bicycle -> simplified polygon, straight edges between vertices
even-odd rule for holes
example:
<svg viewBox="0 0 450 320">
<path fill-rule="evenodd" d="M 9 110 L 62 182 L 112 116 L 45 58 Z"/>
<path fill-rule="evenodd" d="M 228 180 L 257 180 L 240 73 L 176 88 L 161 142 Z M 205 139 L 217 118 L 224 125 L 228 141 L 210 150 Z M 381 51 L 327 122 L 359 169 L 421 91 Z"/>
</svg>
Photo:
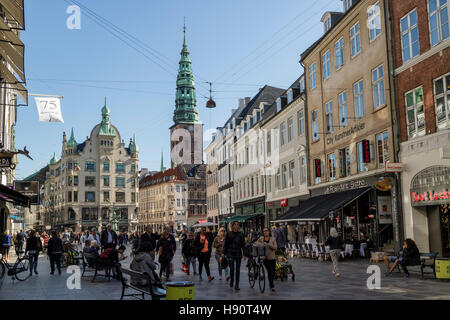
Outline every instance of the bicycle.
<svg viewBox="0 0 450 320">
<path fill-rule="evenodd" d="M 13 264 L 8 263 L 4 260 L 2 255 L 1 259 L 0 268 L 0 288 L 2 284 L 5 276 L 6 270 L 8 270 L 7 274 L 14 280 L 15 278 L 19 281 L 24 281 L 30 277 L 31 275 L 29 271 L 30 269 L 30 262 L 28 256 L 21 256 L 25 251 L 20 251 L 16 249 L 16 253 L 17 257 L 16 262 Z"/>
<path fill-rule="evenodd" d="M 247 267 L 248 269 L 248 275 L 250 287 L 253 288 L 255 284 L 256 280 L 258 280 L 259 289 L 262 294 L 265 289 L 265 271 L 262 258 L 266 256 L 266 247 L 264 246 L 254 245 L 256 246 L 250 246 L 249 250 Z M 255 259 L 253 256 L 256 256 L 256 261 Z"/>
</svg>

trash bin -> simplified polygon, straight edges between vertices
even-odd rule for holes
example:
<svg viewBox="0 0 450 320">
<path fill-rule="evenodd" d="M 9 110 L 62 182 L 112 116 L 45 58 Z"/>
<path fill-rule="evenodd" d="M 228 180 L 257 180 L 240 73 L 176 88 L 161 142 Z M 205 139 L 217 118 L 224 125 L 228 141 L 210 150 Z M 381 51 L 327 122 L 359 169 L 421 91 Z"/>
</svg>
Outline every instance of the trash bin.
<svg viewBox="0 0 450 320">
<path fill-rule="evenodd" d="M 435 264 L 435 268 L 436 278 L 439 279 L 450 279 L 450 258 L 436 258 Z"/>
<path fill-rule="evenodd" d="M 194 283 L 189 281 L 181 281 L 179 282 L 170 282 L 166 283 L 166 300 L 194 300 Z"/>
</svg>

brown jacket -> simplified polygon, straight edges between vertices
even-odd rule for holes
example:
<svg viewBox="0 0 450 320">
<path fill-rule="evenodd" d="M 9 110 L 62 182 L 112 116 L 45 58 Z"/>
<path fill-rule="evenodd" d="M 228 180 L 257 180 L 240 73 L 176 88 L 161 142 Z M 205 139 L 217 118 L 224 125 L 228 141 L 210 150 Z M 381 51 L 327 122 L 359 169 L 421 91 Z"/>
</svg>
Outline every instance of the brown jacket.
<svg viewBox="0 0 450 320">
<path fill-rule="evenodd" d="M 213 246 L 216 250 L 216 254 L 221 255 L 222 255 L 223 251 L 223 247 L 225 239 L 226 238 L 220 239 L 220 237 L 218 236 L 216 236 L 213 243 Z"/>
<path fill-rule="evenodd" d="M 272 236 L 269 237 L 269 242 L 266 244 L 264 241 L 264 235 L 257 240 L 257 243 L 264 244 L 266 245 L 266 248 L 267 260 L 275 260 L 276 258 L 275 253 L 278 247 L 277 248 L 277 244 L 275 238 Z"/>
</svg>

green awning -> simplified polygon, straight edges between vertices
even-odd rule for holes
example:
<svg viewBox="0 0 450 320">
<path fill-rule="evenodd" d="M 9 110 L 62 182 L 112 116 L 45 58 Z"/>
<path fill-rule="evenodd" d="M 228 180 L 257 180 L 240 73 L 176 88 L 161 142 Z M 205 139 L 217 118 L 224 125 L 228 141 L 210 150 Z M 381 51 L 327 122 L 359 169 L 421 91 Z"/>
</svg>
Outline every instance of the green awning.
<svg viewBox="0 0 450 320">
<path fill-rule="evenodd" d="M 262 216 L 265 214 L 258 213 L 257 214 L 243 215 L 238 215 L 226 218 L 224 220 L 220 221 L 220 224 L 224 224 L 233 222 L 235 221 L 240 222 L 244 222 L 250 219 L 257 218 Z"/>
</svg>

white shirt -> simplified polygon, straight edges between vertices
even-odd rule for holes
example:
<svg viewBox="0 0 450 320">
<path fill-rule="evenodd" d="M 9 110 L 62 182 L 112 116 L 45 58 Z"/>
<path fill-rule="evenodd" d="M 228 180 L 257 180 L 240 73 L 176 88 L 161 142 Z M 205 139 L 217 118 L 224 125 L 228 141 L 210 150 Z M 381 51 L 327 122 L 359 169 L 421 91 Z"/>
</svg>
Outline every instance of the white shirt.
<svg viewBox="0 0 450 320">
<path fill-rule="evenodd" d="M 112 243 L 113 241 L 112 237 L 112 233 L 110 231 L 106 231 L 108 232 L 108 238 L 107 243 Z"/>
<path fill-rule="evenodd" d="M 100 238 L 98 232 L 95 236 L 94 238 L 93 234 L 90 234 L 88 238 L 88 240 L 92 241 L 95 240 L 99 243 L 100 243 Z"/>
</svg>

